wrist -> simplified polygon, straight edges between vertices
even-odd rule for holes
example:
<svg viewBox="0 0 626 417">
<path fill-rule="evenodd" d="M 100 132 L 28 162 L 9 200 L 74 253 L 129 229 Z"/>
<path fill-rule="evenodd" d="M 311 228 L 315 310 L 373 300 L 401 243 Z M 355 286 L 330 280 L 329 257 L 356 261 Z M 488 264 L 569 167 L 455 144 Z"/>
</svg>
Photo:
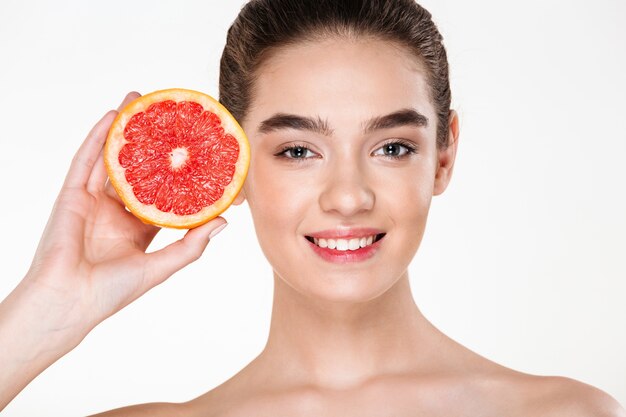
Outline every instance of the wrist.
<svg viewBox="0 0 626 417">
<path fill-rule="evenodd" d="M 78 306 L 65 300 L 60 299 L 54 295 L 55 290 L 39 284 L 27 277 L 18 285 L 0 305 L 0 345 L 4 349 L 11 345 L 14 350 L 13 355 L 16 360 L 22 363 L 54 361 L 70 351 L 85 337 L 89 330 L 80 321 L 81 314 L 77 310 Z"/>
<path fill-rule="evenodd" d="M 86 334 L 67 327 L 59 326 L 62 322 L 58 320 L 59 314 L 54 312 L 54 302 L 45 298 L 45 292 L 39 293 L 28 279 L 24 279 L 0 304 L 0 411 L 33 379 L 57 360 L 75 347 Z"/>
</svg>

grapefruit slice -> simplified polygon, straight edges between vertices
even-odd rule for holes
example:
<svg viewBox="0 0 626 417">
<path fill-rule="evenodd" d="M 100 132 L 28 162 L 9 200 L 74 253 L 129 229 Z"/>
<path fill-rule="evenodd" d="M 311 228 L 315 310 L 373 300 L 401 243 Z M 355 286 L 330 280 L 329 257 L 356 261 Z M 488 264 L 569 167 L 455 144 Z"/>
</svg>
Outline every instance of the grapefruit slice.
<svg viewBox="0 0 626 417">
<path fill-rule="evenodd" d="M 241 189 L 247 173 L 250 157 L 249 145 L 246 135 L 236 120 L 218 101 L 207 95 L 196 91 L 180 89 L 168 89 L 154 92 L 137 98 L 120 111 L 109 131 L 104 152 L 105 165 L 111 183 L 129 210 L 144 222 L 164 227 L 187 229 L 201 225 L 216 217 L 229 207 Z"/>
</svg>

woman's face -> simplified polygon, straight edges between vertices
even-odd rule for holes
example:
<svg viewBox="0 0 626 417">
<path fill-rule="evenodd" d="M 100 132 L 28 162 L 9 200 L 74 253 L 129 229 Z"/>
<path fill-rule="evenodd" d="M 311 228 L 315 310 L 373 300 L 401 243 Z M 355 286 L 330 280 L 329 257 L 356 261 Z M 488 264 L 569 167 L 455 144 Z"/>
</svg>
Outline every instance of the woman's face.
<svg viewBox="0 0 626 417">
<path fill-rule="evenodd" d="M 252 159 L 244 190 L 262 249 L 278 277 L 302 294 L 318 299 L 345 302 L 362 302 L 375 298 L 387 290 L 403 276 L 421 241 L 432 196 L 443 191 L 447 184 L 454 157 L 454 147 L 438 152 L 436 145 L 436 114 L 428 94 L 424 72 L 411 54 L 387 41 L 331 39 L 322 41 L 301 43 L 274 51 L 258 71 L 251 108 L 243 122 L 243 127 L 250 139 Z"/>
</svg>

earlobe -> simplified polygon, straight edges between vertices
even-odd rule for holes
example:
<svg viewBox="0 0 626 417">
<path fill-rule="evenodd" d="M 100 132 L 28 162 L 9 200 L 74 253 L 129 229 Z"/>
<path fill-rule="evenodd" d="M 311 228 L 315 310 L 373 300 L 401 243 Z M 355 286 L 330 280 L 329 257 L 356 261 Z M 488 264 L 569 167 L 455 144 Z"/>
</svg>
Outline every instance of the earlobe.
<svg viewBox="0 0 626 417">
<path fill-rule="evenodd" d="M 236 198 L 234 200 L 232 204 L 234 205 L 238 205 L 242 204 L 245 200 L 245 193 L 243 187 L 242 187 Z"/>
<path fill-rule="evenodd" d="M 438 195 L 444 192 L 448 185 L 451 178 L 455 160 L 458 143 L 459 131 L 459 123 L 457 111 L 450 110 L 449 117 L 448 140 L 448 144 L 447 148 L 438 150 L 438 164 L 433 191 L 433 195 Z"/>
</svg>

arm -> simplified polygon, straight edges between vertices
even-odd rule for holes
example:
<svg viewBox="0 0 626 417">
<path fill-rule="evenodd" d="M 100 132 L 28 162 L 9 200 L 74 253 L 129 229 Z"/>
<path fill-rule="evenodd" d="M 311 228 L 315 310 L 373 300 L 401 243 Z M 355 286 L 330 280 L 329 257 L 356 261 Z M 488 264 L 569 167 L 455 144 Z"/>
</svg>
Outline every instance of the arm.
<svg viewBox="0 0 626 417">
<path fill-rule="evenodd" d="M 94 127 L 76 154 L 55 204 L 28 273 L 0 305 L 0 411 L 26 386 L 44 370 L 79 344 L 95 326 L 165 280 L 175 272 L 200 257 L 209 241 L 227 223 L 221 218 L 217 218 L 200 227 L 188 231 L 184 238 L 152 253 L 144 253 L 159 229 L 143 223 L 127 211 L 108 181 L 101 152 L 108 130 L 117 112 L 109 111 Z M 130 93 L 120 107 L 137 97 L 138 93 Z"/>
</svg>

